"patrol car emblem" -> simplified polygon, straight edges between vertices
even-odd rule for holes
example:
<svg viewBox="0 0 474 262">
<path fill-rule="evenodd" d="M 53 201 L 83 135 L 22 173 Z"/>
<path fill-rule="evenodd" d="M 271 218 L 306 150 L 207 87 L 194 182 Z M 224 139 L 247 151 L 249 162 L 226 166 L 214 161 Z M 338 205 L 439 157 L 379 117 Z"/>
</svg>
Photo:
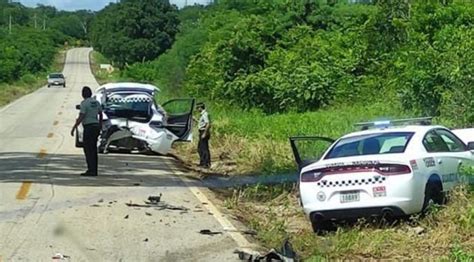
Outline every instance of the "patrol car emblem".
<svg viewBox="0 0 474 262">
<path fill-rule="evenodd" d="M 326 196 L 324 192 L 320 191 L 317 193 L 317 199 L 320 201 L 324 201 L 326 200 Z"/>
</svg>

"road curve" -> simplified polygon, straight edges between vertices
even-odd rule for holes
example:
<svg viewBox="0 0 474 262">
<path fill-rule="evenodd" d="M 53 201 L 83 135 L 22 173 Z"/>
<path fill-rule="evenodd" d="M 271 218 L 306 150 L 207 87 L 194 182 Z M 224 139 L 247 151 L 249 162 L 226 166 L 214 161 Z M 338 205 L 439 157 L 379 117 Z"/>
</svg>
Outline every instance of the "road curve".
<svg viewBox="0 0 474 262">
<path fill-rule="evenodd" d="M 173 170 L 171 163 L 168 158 L 153 156 L 108 154 L 100 156 L 99 177 L 95 178 L 80 177 L 79 174 L 85 170 L 84 158 L 81 150 L 74 147 L 74 139 L 68 134 L 77 114 L 74 106 L 81 101 L 80 90 L 85 84 L 95 89 L 98 85 L 90 71 L 88 47 L 68 50 L 64 72 L 68 87 L 42 88 L 0 109 L 0 261 L 51 261 L 52 256 L 58 253 L 68 256 L 70 261 L 236 261 L 234 250 L 237 246 L 236 242 L 226 233 L 211 236 L 199 234 L 200 229 L 223 231 L 221 224 L 206 208 L 207 203 L 202 203 Z M 177 210 L 141 207 L 128 207 L 126 203 L 143 204 L 149 195 L 155 195 L 163 193 L 162 200 L 168 204 L 186 208 L 186 210 Z"/>
</svg>

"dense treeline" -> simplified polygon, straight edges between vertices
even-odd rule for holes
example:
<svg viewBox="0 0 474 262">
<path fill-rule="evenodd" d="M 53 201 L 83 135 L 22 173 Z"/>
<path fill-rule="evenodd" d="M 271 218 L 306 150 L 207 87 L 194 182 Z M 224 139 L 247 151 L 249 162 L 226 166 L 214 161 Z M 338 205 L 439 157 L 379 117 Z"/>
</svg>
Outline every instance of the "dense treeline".
<svg viewBox="0 0 474 262">
<path fill-rule="evenodd" d="M 98 13 L 92 25 L 90 37 L 95 48 L 109 58 L 113 60 L 116 65 L 122 67 L 129 63 L 149 61 L 155 59 L 171 46 L 174 40 L 179 22 L 177 15 L 177 7 L 170 4 L 168 0 L 123 0 L 118 3 L 112 3 Z"/>
<path fill-rule="evenodd" d="M 69 12 L 59 11 L 52 7 L 41 5 L 35 8 L 28 8 L 18 3 L 13 3 L 9 4 L 7 0 L 0 0 L 0 82 L 9 82 L 17 80 L 25 76 L 45 71 L 50 67 L 59 46 L 63 46 L 65 43 L 74 44 L 78 42 L 87 42 L 88 25 L 93 16 L 93 12 L 85 11 Z"/>
<path fill-rule="evenodd" d="M 228 101 L 245 109 L 258 108 L 268 113 L 315 110 L 330 105 L 371 103 L 375 102 L 398 103 L 413 114 L 442 116 L 464 125 L 474 122 L 473 86 L 474 54 L 474 5 L 469 1 L 429 1 L 379 0 L 369 4 L 351 4 L 344 1 L 238 0 L 222 0 L 209 7 L 193 7 L 180 10 L 179 15 L 181 23 L 175 42 L 171 49 L 154 61 L 134 64 L 126 70 L 127 76 L 148 81 L 157 81 L 169 89 L 180 90 L 216 101 Z"/>
</svg>

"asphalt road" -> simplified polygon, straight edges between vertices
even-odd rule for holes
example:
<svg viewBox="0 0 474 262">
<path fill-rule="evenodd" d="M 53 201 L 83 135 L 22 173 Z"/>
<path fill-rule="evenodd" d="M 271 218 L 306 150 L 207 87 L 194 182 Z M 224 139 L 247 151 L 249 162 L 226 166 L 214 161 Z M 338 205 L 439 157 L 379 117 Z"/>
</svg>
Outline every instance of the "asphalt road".
<svg viewBox="0 0 474 262">
<path fill-rule="evenodd" d="M 51 261 L 56 252 L 68 256 L 68 261 L 236 261 L 236 256 L 232 253 L 238 246 L 234 235 L 226 233 L 211 236 L 199 234 L 199 230 L 223 231 L 223 218 L 209 211 L 209 203 L 203 203 L 206 198 L 199 198 L 199 183 L 190 189 L 175 171 L 171 161 L 165 157 L 117 154 L 100 155 L 99 174 L 97 178 L 79 177 L 80 173 L 86 170 L 82 150 L 74 147 L 74 139 L 68 134 L 78 113 L 74 106 L 81 101 L 80 90 L 85 84 L 95 89 L 98 85 L 90 71 L 88 57 L 89 49 L 81 48 L 68 51 L 64 73 L 67 79 L 67 87 L 42 88 L 0 109 L 0 261 Z M 144 204 L 148 196 L 162 193 L 162 201 L 175 207 L 185 207 L 186 211 L 149 207 L 128 207 L 126 203 Z"/>
</svg>

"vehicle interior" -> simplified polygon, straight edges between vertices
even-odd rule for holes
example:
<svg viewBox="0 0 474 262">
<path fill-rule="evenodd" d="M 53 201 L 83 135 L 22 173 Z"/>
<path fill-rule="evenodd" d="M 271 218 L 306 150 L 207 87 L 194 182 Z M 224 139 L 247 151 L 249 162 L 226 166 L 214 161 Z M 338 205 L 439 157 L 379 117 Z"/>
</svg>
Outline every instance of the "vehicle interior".
<svg viewBox="0 0 474 262">
<path fill-rule="evenodd" d="M 126 118 L 135 121 L 145 123 L 151 120 L 152 114 L 152 108 L 153 102 L 152 98 L 147 95 L 143 94 L 129 93 L 114 93 L 109 95 L 108 94 L 106 101 L 104 105 L 104 113 L 110 118 Z"/>
</svg>

